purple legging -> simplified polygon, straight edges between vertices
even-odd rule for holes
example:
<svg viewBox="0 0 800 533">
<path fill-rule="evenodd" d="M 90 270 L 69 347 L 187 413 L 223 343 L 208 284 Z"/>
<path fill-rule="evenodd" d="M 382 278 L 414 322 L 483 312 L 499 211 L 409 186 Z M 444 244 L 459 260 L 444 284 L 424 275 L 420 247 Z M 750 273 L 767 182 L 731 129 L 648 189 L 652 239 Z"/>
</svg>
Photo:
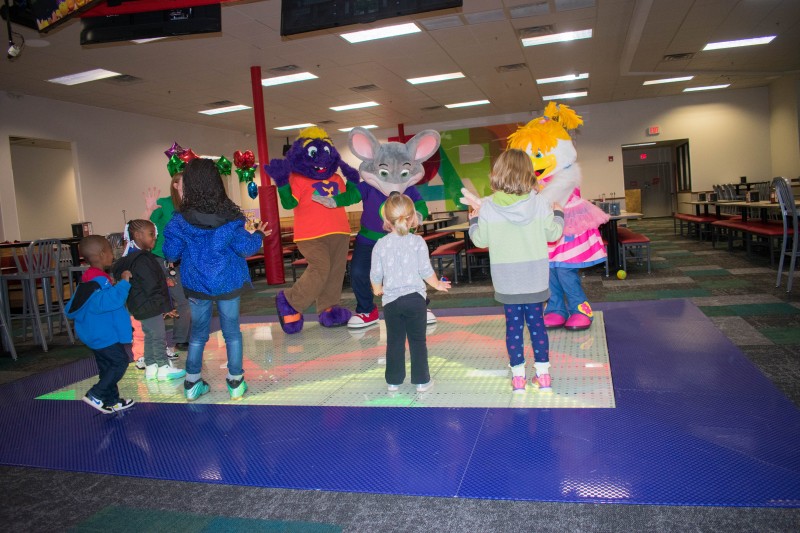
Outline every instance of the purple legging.
<svg viewBox="0 0 800 533">
<path fill-rule="evenodd" d="M 524 354 L 524 331 L 526 323 L 530 334 L 534 355 L 534 361 L 539 362 L 549 362 L 549 341 L 547 331 L 544 325 L 543 316 L 543 303 L 534 304 L 504 304 L 504 311 L 506 318 L 506 343 L 511 367 L 525 363 Z"/>
</svg>

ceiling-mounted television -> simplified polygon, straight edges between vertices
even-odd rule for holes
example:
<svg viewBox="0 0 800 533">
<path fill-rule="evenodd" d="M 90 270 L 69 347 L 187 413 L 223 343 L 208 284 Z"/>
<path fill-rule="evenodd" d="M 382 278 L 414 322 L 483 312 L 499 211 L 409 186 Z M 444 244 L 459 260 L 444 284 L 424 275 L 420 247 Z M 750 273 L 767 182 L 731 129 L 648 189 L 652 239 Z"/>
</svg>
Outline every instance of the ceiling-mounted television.
<svg viewBox="0 0 800 533">
<path fill-rule="evenodd" d="M 303 0 L 281 0 L 281 35 L 286 36 L 349 25 L 373 22 L 378 20 L 432 11 L 462 7 L 464 0 Z"/>
<path fill-rule="evenodd" d="M 219 4 L 192 7 L 97 17 L 85 17 L 80 19 L 83 26 L 80 35 L 80 44 L 85 45 L 158 38 L 207 33 L 222 32 L 221 9 Z"/>
<path fill-rule="evenodd" d="M 4 19 L 9 18 L 11 22 L 37 30 L 41 33 L 46 33 L 62 25 L 103 2 L 105 0 L 88 0 L 80 1 L 74 0 L 70 2 L 63 0 L 8 0 L 8 11 L 4 2 L 2 9 Z"/>
</svg>

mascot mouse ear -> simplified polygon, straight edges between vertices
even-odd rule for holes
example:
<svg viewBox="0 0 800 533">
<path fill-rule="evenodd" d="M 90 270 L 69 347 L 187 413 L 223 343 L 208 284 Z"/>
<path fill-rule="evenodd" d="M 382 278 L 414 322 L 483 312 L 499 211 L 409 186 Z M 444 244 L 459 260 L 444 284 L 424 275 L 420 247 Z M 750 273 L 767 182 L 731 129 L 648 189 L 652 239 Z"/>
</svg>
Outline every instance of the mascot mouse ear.
<svg viewBox="0 0 800 533">
<path fill-rule="evenodd" d="M 425 161 L 438 151 L 440 144 L 440 136 L 438 132 L 434 130 L 424 130 L 417 134 L 405 144 L 410 153 L 413 153 L 415 161 Z"/>
<path fill-rule="evenodd" d="M 350 131 L 348 142 L 351 152 L 358 158 L 363 161 L 370 161 L 374 159 L 376 154 L 379 149 L 380 145 L 379 141 L 367 130 L 361 127 L 355 127 Z"/>
</svg>

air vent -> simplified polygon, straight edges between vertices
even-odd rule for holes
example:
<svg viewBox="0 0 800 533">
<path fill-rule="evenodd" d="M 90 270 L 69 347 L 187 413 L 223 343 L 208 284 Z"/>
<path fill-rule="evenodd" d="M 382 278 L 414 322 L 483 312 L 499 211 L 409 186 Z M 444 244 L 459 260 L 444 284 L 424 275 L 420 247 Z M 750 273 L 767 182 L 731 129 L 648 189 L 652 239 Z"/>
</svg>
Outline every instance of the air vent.
<svg viewBox="0 0 800 533">
<path fill-rule="evenodd" d="M 207 104 L 206 107 L 214 108 L 215 107 L 222 107 L 234 105 L 234 102 L 227 100 L 223 100 L 219 101 L 213 102 Z"/>
<path fill-rule="evenodd" d="M 120 74 L 120 75 L 108 78 L 104 81 L 122 85 L 128 85 L 138 83 L 144 80 L 135 76 L 124 74 Z"/>
<path fill-rule="evenodd" d="M 518 36 L 522 39 L 533 37 L 537 37 L 554 33 L 554 29 L 553 25 L 542 25 L 538 26 L 518 29 Z"/>
<path fill-rule="evenodd" d="M 675 54 L 671 54 L 663 56 L 663 61 L 677 61 L 688 60 L 693 59 L 694 53 L 679 53 Z"/>
<path fill-rule="evenodd" d="M 511 64 L 495 67 L 496 71 L 499 73 L 518 71 L 527 69 L 526 63 L 519 63 L 515 64 Z"/>
<path fill-rule="evenodd" d="M 440 105 L 434 105 L 436 106 L 432 106 L 421 108 L 422 111 L 431 111 L 435 110 L 444 109 L 444 106 Z"/>
<path fill-rule="evenodd" d="M 373 91 L 380 90 L 380 87 L 376 85 L 372 84 L 368 84 L 368 85 L 357 86 L 355 87 L 351 87 L 350 90 L 361 93 L 362 92 L 369 92 Z"/>
<path fill-rule="evenodd" d="M 276 73 L 284 73 L 293 72 L 299 70 L 300 68 L 299 66 L 292 64 L 288 65 L 267 69 L 268 71 Z"/>
</svg>

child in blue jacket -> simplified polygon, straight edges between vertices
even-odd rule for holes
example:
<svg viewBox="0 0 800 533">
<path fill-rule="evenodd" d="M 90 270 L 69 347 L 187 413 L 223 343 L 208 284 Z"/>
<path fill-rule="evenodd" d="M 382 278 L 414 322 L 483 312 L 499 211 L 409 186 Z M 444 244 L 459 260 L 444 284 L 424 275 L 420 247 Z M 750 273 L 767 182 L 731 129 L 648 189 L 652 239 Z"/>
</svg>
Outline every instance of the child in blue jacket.
<svg viewBox="0 0 800 533">
<path fill-rule="evenodd" d="M 79 244 L 80 253 L 90 264 L 75 292 L 66 307 L 68 317 L 74 320 L 76 334 L 94 353 L 99 373 L 99 380 L 83 397 L 84 402 L 104 414 L 109 414 L 129 408 L 134 404 L 134 400 L 120 398 L 117 384 L 123 377 L 128 367 L 129 357 L 124 345 L 132 343 L 132 330 L 130 318 L 125 305 L 130 289 L 131 272 L 126 270 L 120 274 L 120 281 L 112 285 L 112 278 L 106 271 L 111 267 L 114 257 L 110 244 L 104 237 L 97 235 L 85 237 Z"/>
<path fill-rule="evenodd" d="M 252 286 L 246 259 L 261 248 L 266 234 L 260 228 L 260 222 L 255 223 L 251 232 L 244 228 L 246 219 L 239 206 L 228 198 L 219 172 L 212 159 L 196 158 L 186 164 L 183 179 L 183 198 L 179 212 L 175 213 L 165 228 L 163 251 L 166 259 L 171 262 L 181 262 L 183 288 L 190 303 L 192 325 L 187 356 L 184 389 L 187 400 L 192 401 L 209 391 L 209 384 L 202 379 L 202 361 L 204 346 L 208 342 L 213 303 L 216 302 L 222 333 L 226 343 L 228 372 L 226 383 L 231 400 L 241 399 L 247 389 L 242 365 L 243 349 L 239 318 L 240 293 L 248 286 Z"/>
</svg>

